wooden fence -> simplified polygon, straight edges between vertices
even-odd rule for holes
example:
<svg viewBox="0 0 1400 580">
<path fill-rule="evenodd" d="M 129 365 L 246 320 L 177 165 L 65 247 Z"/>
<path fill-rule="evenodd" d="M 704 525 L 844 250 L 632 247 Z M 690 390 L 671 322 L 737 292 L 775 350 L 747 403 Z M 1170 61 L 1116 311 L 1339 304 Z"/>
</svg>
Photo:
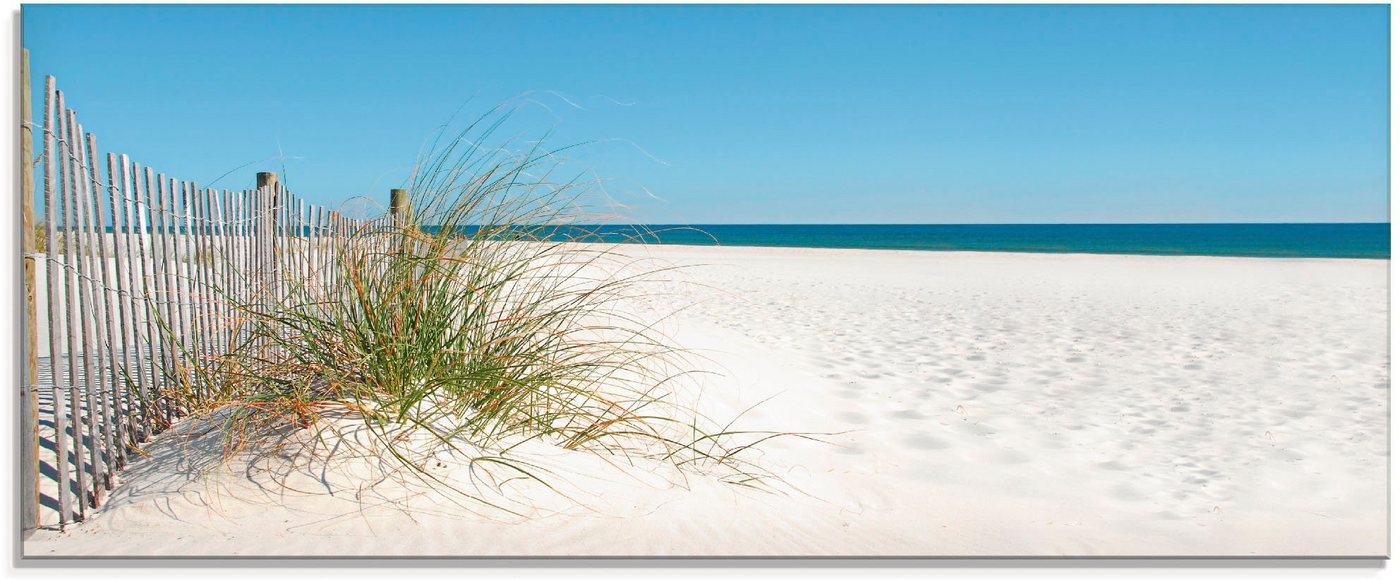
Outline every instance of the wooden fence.
<svg viewBox="0 0 1400 580">
<path fill-rule="evenodd" d="M 239 191 L 218 190 L 168 176 L 119 154 L 100 152 L 95 136 L 85 131 L 52 76 L 45 78 L 42 126 L 29 121 L 27 53 L 22 64 L 22 176 L 35 160 L 28 142 L 40 127 L 42 183 L 37 196 L 44 212 L 41 225 L 24 215 L 28 361 L 20 389 L 22 529 L 26 536 L 40 525 L 63 526 L 82 519 L 101 502 L 140 445 L 189 412 L 188 406 L 215 391 L 213 364 L 241 343 L 250 306 L 288 298 L 285 279 L 310 280 L 334 287 L 336 253 L 357 229 L 373 225 L 307 202 L 284 188 L 273 173 L 259 173 L 256 188 Z M 33 212 L 36 194 L 32 180 L 22 184 L 22 211 Z M 39 364 L 42 350 L 48 351 L 47 364 Z M 34 270 L 41 263 L 43 284 Z M 47 345 L 37 344 L 46 330 Z M 396 210 L 404 194 L 395 194 Z"/>
</svg>

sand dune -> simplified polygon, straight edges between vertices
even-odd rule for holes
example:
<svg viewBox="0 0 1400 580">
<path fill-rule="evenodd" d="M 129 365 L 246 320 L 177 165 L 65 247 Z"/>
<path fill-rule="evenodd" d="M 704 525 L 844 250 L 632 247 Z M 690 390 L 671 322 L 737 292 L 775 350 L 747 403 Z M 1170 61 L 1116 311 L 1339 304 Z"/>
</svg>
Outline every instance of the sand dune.
<svg viewBox="0 0 1400 580">
<path fill-rule="evenodd" d="M 1387 261 L 1113 256 L 737 248 L 631 247 L 628 252 L 688 267 L 644 306 L 658 313 L 678 311 L 664 329 L 708 360 L 706 412 L 730 416 L 761 402 L 738 423 L 742 427 L 828 433 L 826 444 L 794 439 L 773 440 L 759 460 L 789 485 L 785 494 L 756 492 L 645 463 L 624 466 L 539 444 L 521 454 L 570 477 L 573 502 L 529 485 L 509 485 L 503 497 L 531 507 L 526 517 L 504 517 L 402 480 L 365 486 L 374 467 L 369 457 L 328 471 L 291 474 L 270 487 L 268 475 L 237 461 L 195 477 L 190 465 L 214 456 L 206 441 L 171 431 L 150 447 L 151 458 L 135 463 L 98 516 L 65 532 L 42 531 L 24 545 L 27 555 L 1384 555 L 1387 548 Z"/>
</svg>

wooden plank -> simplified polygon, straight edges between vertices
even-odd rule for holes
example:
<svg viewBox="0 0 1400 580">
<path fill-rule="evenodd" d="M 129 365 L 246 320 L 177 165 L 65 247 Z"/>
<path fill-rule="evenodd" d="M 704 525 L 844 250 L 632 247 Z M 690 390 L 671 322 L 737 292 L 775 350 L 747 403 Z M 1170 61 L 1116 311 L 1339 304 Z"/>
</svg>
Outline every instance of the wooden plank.
<svg viewBox="0 0 1400 580">
<path fill-rule="evenodd" d="M 164 280 L 163 306 L 161 314 L 165 323 L 162 332 L 167 345 L 166 393 L 164 397 L 166 420 L 172 423 L 176 417 L 176 399 L 182 384 L 182 339 L 180 335 L 181 321 L 179 304 L 178 273 L 178 263 L 175 252 L 175 228 L 174 179 L 158 173 L 157 191 L 160 199 L 158 207 L 161 218 L 161 230 L 162 272 Z"/>
<path fill-rule="evenodd" d="M 187 186 L 184 213 L 186 221 L 186 260 L 189 265 L 187 271 L 187 313 L 189 317 L 190 347 L 192 355 L 191 368 L 196 370 L 202 368 L 202 358 L 204 354 L 202 332 L 202 300 L 200 250 L 200 224 L 198 214 L 198 187 L 196 182 L 189 182 Z M 199 385 L 196 381 L 193 392 L 200 393 Z"/>
<path fill-rule="evenodd" d="M 250 229 L 250 215 L 252 198 L 249 190 L 243 190 L 236 197 L 238 201 L 238 231 L 237 235 L 240 273 L 237 289 L 241 308 L 246 310 L 251 304 L 249 293 L 253 285 L 253 274 L 251 248 L 249 243 Z M 247 321 L 246 312 L 242 312 L 243 319 L 240 323 L 240 330 L 246 329 Z M 242 344 L 242 337 L 240 337 L 240 346 L 247 346 Z"/>
<path fill-rule="evenodd" d="M 247 237 L 246 241 L 249 263 L 247 296 L 249 308 L 262 308 L 260 301 L 264 298 L 263 287 L 266 282 L 264 275 L 265 271 L 263 261 L 264 254 L 260 234 L 265 235 L 266 229 L 263 224 L 265 213 L 263 206 L 265 197 L 259 194 L 258 190 L 250 190 L 248 205 Z M 262 347 L 260 340 L 254 339 L 250 346 L 255 349 Z M 249 327 L 256 322 L 249 317 L 248 321 Z"/>
<path fill-rule="evenodd" d="M 242 232 L 240 237 L 243 267 L 243 279 L 241 283 L 242 304 L 245 309 L 253 307 L 254 301 L 253 293 L 256 289 L 260 275 L 256 267 L 256 249 L 253 243 L 253 236 L 256 223 L 256 193 L 252 190 L 244 190 L 241 200 L 241 228 Z M 244 325 L 250 324 L 245 312 Z"/>
<path fill-rule="evenodd" d="M 330 285 L 338 291 L 340 280 L 343 256 L 343 249 L 341 243 L 342 238 L 339 213 L 335 211 L 331 211 L 328 217 L 330 232 L 330 241 L 331 259 L 333 263 L 331 270 Z"/>
<path fill-rule="evenodd" d="M 34 210 L 35 201 L 32 104 L 28 49 L 21 49 L 20 76 L 20 91 L 21 137 L 19 157 L 21 220 L 21 250 L 25 304 L 24 343 L 25 364 L 19 387 L 20 465 L 20 484 L 21 538 L 29 538 L 39 525 L 38 407 L 37 390 L 39 381 L 36 282 L 36 228 Z"/>
<path fill-rule="evenodd" d="M 199 326 L 198 250 L 195 244 L 198 238 L 195 230 L 197 226 L 194 218 L 195 194 L 197 187 L 194 182 L 181 182 L 181 215 L 184 225 L 184 234 L 179 237 L 183 258 L 180 263 L 186 265 L 183 280 L 184 296 L 182 302 L 185 308 L 185 326 L 188 369 L 193 373 L 198 369 L 202 355 Z M 190 383 L 190 394 L 197 396 L 199 392 L 197 383 Z M 197 374 L 189 380 L 197 380 Z"/>
<path fill-rule="evenodd" d="M 292 293 L 294 289 L 292 282 L 300 269 L 297 265 L 297 257 L 298 251 L 295 238 L 294 229 L 296 222 L 295 212 L 296 208 L 296 198 L 284 188 L 283 193 L 283 203 L 280 212 L 282 223 L 280 230 L 284 248 L 280 267 L 281 275 L 279 280 L 282 286 L 282 297 L 284 302 L 293 298 Z"/>
<path fill-rule="evenodd" d="M 297 226 L 294 234 L 298 237 L 299 266 L 301 270 L 298 276 L 299 280 L 299 291 L 300 299 L 304 301 L 308 300 L 313 266 L 309 231 L 310 227 L 309 204 L 302 198 L 298 197 L 297 218 Z"/>
<path fill-rule="evenodd" d="M 78 320 L 82 318 L 77 293 L 79 284 L 75 244 L 76 230 L 76 221 L 74 185 L 75 173 L 72 168 L 71 144 L 75 141 L 71 136 L 70 127 L 62 92 L 57 90 L 58 112 L 60 122 L 59 133 L 62 139 L 60 149 L 56 152 L 59 156 L 62 178 L 64 250 L 64 289 L 66 309 L 63 314 L 67 322 L 67 382 L 69 389 L 69 412 L 71 420 L 73 447 L 73 464 L 77 485 L 75 506 L 76 510 L 75 519 L 80 520 L 85 519 L 88 499 L 84 452 L 83 420 L 80 391 L 80 384 L 77 375 L 80 332 Z"/>
<path fill-rule="evenodd" d="M 79 203 L 83 231 L 78 238 L 78 257 L 83 268 L 85 296 L 85 310 L 89 313 L 83 317 L 84 347 L 84 359 L 90 361 L 92 370 L 88 375 L 87 404 L 91 421 L 88 426 L 92 439 L 92 507 L 100 505 L 107 489 L 112 489 L 112 447 L 108 445 L 112 438 L 111 409 L 108 405 L 108 392 L 111 387 L 111 376 L 106 369 L 106 285 L 99 262 L 106 263 L 106 255 L 98 251 L 98 205 L 92 175 L 91 153 L 84 138 L 85 132 L 74 114 L 73 137 L 77 150 Z"/>
<path fill-rule="evenodd" d="M 238 305 L 237 285 L 235 281 L 240 267 L 238 248 L 239 192 L 226 189 L 223 193 L 223 207 L 227 254 L 225 272 L 223 277 L 226 305 L 225 309 L 226 343 L 223 353 L 227 354 L 231 353 L 237 341 Z"/>
<path fill-rule="evenodd" d="M 326 281 L 326 249 L 324 245 L 325 241 L 325 209 L 319 205 L 314 207 L 313 220 L 313 245 L 314 277 L 317 293 L 316 300 L 323 301 L 328 297 L 325 291 Z"/>
<path fill-rule="evenodd" d="M 58 250 L 57 233 L 59 229 L 59 206 L 61 194 L 55 194 L 59 187 L 57 165 L 57 146 L 56 93 L 54 76 L 45 76 L 45 107 L 43 140 L 46 272 L 47 321 L 51 370 L 50 386 L 54 399 L 54 412 L 56 467 L 58 478 L 59 523 L 61 527 L 66 525 L 72 512 L 72 498 L 68 483 L 71 475 L 69 471 L 67 431 L 68 427 L 66 398 L 62 388 L 68 369 L 61 348 L 64 326 L 58 323 L 58 317 L 64 310 L 64 297 L 59 293 L 60 277 L 67 278 L 59 268 L 55 255 Z"/>
<path fill-rule="evenodd" d="M 279 212 L 280 223 L 279 232 L 282 247 L 281 258 L 279 265 L 280 276 L 279 281 L 282 287 L 282 301 L 288 300 L 291 288 L 289 283 L 295 275 L 295 257 L 296 249 L 291 236 L 293 223 L 292 215 L 295 205 L 295 201 L 288 191 L 283 187 Z"/>
<path fill-rule="evenodd" d="M 174 349 L 172 353 L 173 368 L 171 409 L 174 414 L 172 420 L 180 417 L 180 399 L 188 385 L 188 336 L 186 330 L 184 277 L 182 271 L 184 263 L 181 248 L 181 209 L 179 201 L 182 197 L 180 191 L 182 184 L 175 178 L 166 176 L 164 180 L 164 189 L 169 230 L 167 236 L 170 261 L 167 271 L 168 276 L 169 302 L 172 324 L 172 342 Z"/>
<path fill-rule="evenodd" d="M 167 322 L 164 317 L 166 296 L 165 291 L 166 278 L 164 268 L 167 263 L 162 230 L 164 222 L 161 216 L 163 205 L 159 196 L 161 177 L 154 174 L 153 169 L 147 167 L 143 176 L 146 199 L 145 213 L 149 230 L 147 272 L 150 293 L 146 311 L 149 336 L 154 352 L 152 368 L 152 396 L 153 410 L 158 421 L 151 425 L 156 428 L 151 434 L 161 431 L 165 417 L 165 390 L 168 386 L 169 350 L 168 339 L 163 327 Z"/>
<path fill-rule="evenodd" d="M 100 503 L 104 474 L 101 444 L 101 411 L 97 404 L 100 399 L 95 394 L 102 389 L 100 363 L 95 359 L 99 349 L 96 338 L 95 321 L 98 317 L 94 300 L 94 278 L 92 273 L 91 222 L 88 211 L 91 202 L 87 195 L 87 171 L 83 160 L 81 130 L 77 123 L 75 113 L 71 108 L 68 112 L 68 136 L 70 148 L 72 184 L 71 191 L 74 202 L 74 257 L 78 273 L 78 293 L 81 306 L 80 325 L 82 350 L 84 423 L 87 438 L 85 442 L 89 455 L 89 465 L 92 471 L 90 506 L 95 507 Z"/>
<path fill-rule="evenodd" d="M 234 250 L 233 222 L 234 216 L 232 204 L 234 199 L 233 193 L 226 189 L 219 196 L 219 212 L 220 234 L 223 250 L 221 263 L 222 271 L 220 278 L 222 303 L 222 322 L 223 332 L 221 336 L 223 343 L 219 353 L 226 355 L 232 350 L 234 342 L 234 317 L 232 292 L 234 287 L 232 283 L 233 269 L 236 265 L 236 256 Z"/>
<path fill-rule="evenodd" d="M 227 267 L 226 224 L 224 220 L 224 192 L 210 189 L 208 203 L 210 225 L 209 230 L 212 251 L 213 267 L 211 271 L 211 293 L 213 297 L 212 311 L 213 351 L 216 356 L 222 356 L 226 351 L 225 331 L 227 318 L 226 305 L 223 293 L 226 289 L 225 276 Z"/>
<path fill-rule="evenodd" d="M 208 256 L 208 268 L 206 272 L 206 295 L 209 301 L 206 310 L 207 340 L 211 356 L 217 356 L 220 352 L 219 328 L 221 301 L 218 294 L 222 249 L 217 233 L 219 227 L 217 222 L 218 208 L 218 191 L 207 187 L 203 193 L 202 200 L 205 217 L 205 239 Z"/>
<path fill-rule="evenodd" d="M 325 237 L 324 244 L 326 251 L 326 257 L 325 262 L 327 266 L 327 270 L 325 274 L 325 285 L 328 290 L 335 287 L 335 264 L 337 257 L 335 244 L 334 229 L 335 212 L 327 208 L 326 212 L 323 232 Z"/>
<path fill-rule="evenodd" d="M 204 232 L 206 251 L 208 253 L 205 274 L 206 316 L 206 340 L 211 356 L 218 354 L 218 341 L 219 301 L 217 293 L 218 283 L 220 247 L 216 236 L 217 226 L 215 219 L 217 208 L 217 191 L 211 188 L 205 188 L 201 197 L 205 220 Z"/>
<path fill-rule="evenodd" d="M 110 152 L 107 157 L 109 211 L 112 217 L 113 243 L 115 266 L 114 284 L 116 293 L 117 325 L 117 339 L 114 346 L 120 354 L 116 359 L 121 368 L 117 378 L 122 386 L 121 411 L 118 415 L 119 425 L 119 459 L 124 467 L 128 459 L 128 449 L 136 444 L 132 427 L 132 419 L 135 409 L 132 392 L 136 387 L 136 378 L 133 368 L 131 331 L 132 327 L 130 278 L 128 274 L 133 268 L 129 243 L 131 238 L 125 196 L 127 176 L 126 167 L 118 165 L 118 157 Z"/>
<path fill-rule="evenodd" d="M 259 269 L 261 274 L 263 298 L 261 305 L 262 312 L 269 312 L 278 294 L 276 261 L 277 247 L 276 230 L 278 221 L 275 213 L 278 206 L 277 189 L 277 174 L 268 172 L 257 173 L 260 218 L 258 232 L 261 254 Z M 271 346 L 270 338 L 264 342 L 263 349 Z"/>
<path fill-rule="evenodd" d="M 229 279 L 232 262 L 229 204 L 231 199 L 229 191 L 225 189 L 214 195 L 217 229 L 217 237 L 220 257 L 216 280 L 219 307 L 217 312 L 219 333 L 218 338 L 220 342 L 217 350 L 220 355 L 226 355 L 232 347 L 231 332 L 232 313 L 229 293 L 232 287 Z"/>
<path fill-rule="evenodd" d="M 188 264 L 189 254 L 186 243 L 189 237 L 181 228 L 188 228 L 186 194 L 189 184 L 170 177 L 169 182 L 170 207 L 172 212 L 172 228 L 171 237 L 173 264 L 171 270 L 177 336 L 175 340 L 178 349 L 176 359 L 178 366 L 177 384 L 182 397 L 190 392 L 190 369 L 193 352 L 190 328 L 190 277 L 188 273 Z M 177 414 L 184 416 L 179 405 L 184 401 L 177 401 Z"/>
<path fill-rule="evenodd" d="M 265 282 L 263 264 L 263 245 L 260 241 L 259 233 L 265 231 L 263 204 L 264 197 L 256 190 L 250 190 L 247 200 L 246 235 L 245 240 L 248 266 L 245 275 L 246 309 L 261 309 L 262 292 Z M 255 350 L 261 348 L 261 341 L 253 334 L 249 334 L 250 348 Z M 245 322 L 250 333 L 253 331 L 253 325 L 257 322 L 248 314 Z"/>
<path fill-rule="evenodd" d="M 232 351 L 237 341 L 238 314 L 237 309 L 241 301 L 238 293 L 240 286 L 234 281 L 242 267 L 240 247 L 241 204 L 239 202 L 240 192 L 225 191 L 224 200 L 226 248 L 228 248 L 227 265 L 224 277 L 226 298 L 229 304 L 227 311 L 228 318 L 225 322 L 227 327 L 227 345 L 224 350 L 226 354 Z"/>
<path fill-rule="evenodd" d="M 270 233 L 273 237 L 272 270 L 273 276 L 275 305 L 285 303 L 286 283 L 285 279 L 287 270 L 285 266 L 287 250 L 286 238 L 286 209 L 288 205 L 285 193 L 279 183 L 273 186 L 273 204 L 272 211 L 273 227 Z M 281 328 L 274 328 L 274 331 L 280 332 Z"/>
<path fill-rule="evenodd" d="M 91 133 L 83 133 L 84 143 L 84 161 L 86 170 L 88 212 L 91 217 L 89 228 L 95 240 L 90 249 L 95 250 L 92 272 L 96 281 L 94 299 L 98 306 L 98 316 L 96 322 L 99 347 L 97 355 L 102 378 L 101 387 L 96 393 L 102 413 L 102 442 L 105 453 L 103 466 L 105 475 L 103 482 L 105 489 L 110 490 L 114 484 L 113 475 L 118 463 L 117 439 L 118 435 L 117 417 L 118 399 L 117 368 L 115 352 L 115 324 L 111 302 L 113 286 L 110 280 L 111 268 L 107 257 L 106 214 L 104 210 L 101 173 L 96 163 L 97 151 L 95 136 Z"/>
<path fill-rule="evenodd" d="M 200 333 L 200 304 L 197 219 L 195 215 L 197 186 L 192 182 L 182 182 L 181 195 L 181 215 L 184 225 L 184 233 L 180 238 L 183 251 L 185 268 L 184 283 L 185 290 L 186 324 L 188 356 L 188 368 L 194 375 L 192 381 L 197 381 L 198 374 L 203 354 Z M 192 382 L 190 394 L 199 395 L 198 382 Z"/>
<path fill-rule="evenodd" d="M 158 431 L 163 430 L 172 418 L 168 392 L 173 386 L 175 350 L 170 329 L 174 319 L 170 312 L 171 296 L 170 279 L 168 271 L 170 266 L 170 251 L 168 242 L 167 211 L 168 204 L 165 200 L 165 178 L 163 174 L 155 174 L 152 181 L 152 169 L 146 168 L 147 192 L 150 197 L 149 211 L 151 216 L 152 232 L 151 245 L 152 249 L 153 299 L 151 318 L 153 322 L 152 333 L 159 345 L 160 363 L 156 390 L 157 411 L 161 420 Z"/>
<path fill-rule="evenodd" d="M 143 379 L 150 378 L 145 385 L 142 407 L 142 432 L 139 437 L 143 442 L 158 431 L 160 390 L 162 383 L 159 375 L 163 360 L 162 341 L 156 332 L 154 316 L 158 310 L 156 305 L 157 293 L 155 269 L 155 230 L 151 188 L 153 176 L 150 168 L 142 169 L 139 164 L 132 163 L 133 197 L 137 200 L 133 204 L 140 234 L 137 238 L 139 257 L 138 263 L 141 298 L 140 306 L 132 312 L 140 314 L 139 328 L 144 327 L 144 339 L 137 342 L 143 345 L 144 356 L 137 356 L 138 364 L 144 364 Z"/>
<path fill-rule="evenodd" d="M 102 292 L 99 296 L 102 312 L 100 337 L 105 345 L 101 353 L 105 360 L 103 368 L 106 373 L 103 393 L 107 424 L 105 445 L 108 452 L 106 488 L 111 489 L 114 470 L 120 467 L 123 448 L 120 443 L 121 436 L 120 387 L 116 332 L 120 323 L 116 304 L 120 299 L 107 252 L 107 213 L 102 202 L 110 196 L 105 194 L 97 161 L 98 152 L 94 135 L 88 132 L 85 136 L 90 187 L 92 194 L 95 220 L 100 277 Z M 115 246 L 115 215 L 112 216 L 113 246 Z M 115 261 L 115 247 L 113 247 L 113 258 Z"/>
<path fill-rule="evenodd" d="M 284 299 L 284 280 L 285 270 L 282 264 L 285 260 L 286 246 L 284 239 L 286 222 L 284 214 L 286 203 L 285 195 L 279 184 L 274 183 L 271 188 L 271 204 L 270 211 L 271 227 L 269 231 L 271 244 L 270 263 L 270 270 L 273 287 L 272 293 L 274 304 L 281 303 Z"/>
<path fill-rule="evenodd" d="M 258 274 L 258 307 L 260 311 L 267 312 L 271 305 L 273 243 L 274 245 L 273 226 L 275 222 L 271 211 L 275 207 L 272 184 L 260 184 L 257 193 L 257 224 L 256 233 L 258 245 L 258 259 L 254 269 Z M 270 174 L 275 181 L 275 174 L 260 173 L 258 177 L 261 183 L 265 177 Z M 259 349 L 265 349 L 268 343 L 264 338 L 259 341 Z"/>
<path fill-rule="evenodd" d="M 198 261 L 201 274 L 201 319 L 200 323 L 202 346 L 206 357 L 211 358 L 201 362 L 202 367 L 212 369 L 210 362 L 215 353 L 214 334 L 214 317 L 215 299 L 213 289 L 215 277 L 214 269 L 217 264 L 214 254 L 212 211 L 212 202 L 213 190 L 205 187 L 196 191 L 196 199 L 199 218 L 197 222 L 199 226 L 200 257 Z"/>
<path fill-rule="evenodd" d="M 319 246 L 320 238 L 319 222 L 321 208 L 317 205 L 308 203 L 307 210 L 307 220 L 308 224 L 307 237 L 307 253 L 310 266 L 310 273 L 308 277 L 308 283 L 312 285 L 314 292 L 309 294 L 312 299 L 318 301 L 322 298 L 319 293 L 321 285 L 318 277 L 321 271 L 319 262 L 323 254 Z"/>
<path fill-rule="evenodd" d="M 126 280 L 126 302 L 128 334 L 127 352 L 132 363 L 129 367 L 135 375 L 130 379 L 136 390 L 132 398 L 131 418 L 132 425 L 130 438 L 132 445 L 144 441 L 150 430 L 146 427 L 149 416 L 146 406 L 152 384 L 149 380 L 147 370 L 150 360 L 150 349 L 142 344 L 150 336 L 142 332 L 143 328 L 146 296 L 144 255 L 145 221 L 142 217 L 142 206 L 137 191 L 140 173 L 134 170 L 129 158 L 124 154 L 119 157 L 122 214 L 128 235 L 123 238 L 128 264 L 123 270 Z"/>
<path fill-rule="evenodd" d="M 190 213 L 193 230 L 191 237 L 191 244 L 193 248 L 193 270 L 191 280 L 195 288 L 193 302 L 195 337 L 195 345 L 199 355 L 195 362 L 199 371 L 196 386 L 201 398 L 205 396 L 204 374 L 206 367 L 206 358 L 210 353 L 208 345 L 208 318 L 207 314 L 208 300 L 208 274 L 207 269 L 208 251 L 205 243 L 204 190 L 191 181 L 190 194 Z"/>
<path fill-rule="evenodd" d="M 258 194 L 258 190 L 248 190 L 245 203 L 244 239 L 246 268 L 244 285 L 245 305 L 247 309 L 260 308 L 261 287 L 264 283 L 262 267 L 262 246 L 258 241 L 257 235 L 262 223 L 261 201 L 263 197 Z M 249 334 L 250 343 L 247 348 L 256 349 L 262 345 L 255 337 Z M 245 313 L 245 322 L 250 332 L 255 321 Z"/>
</svg>

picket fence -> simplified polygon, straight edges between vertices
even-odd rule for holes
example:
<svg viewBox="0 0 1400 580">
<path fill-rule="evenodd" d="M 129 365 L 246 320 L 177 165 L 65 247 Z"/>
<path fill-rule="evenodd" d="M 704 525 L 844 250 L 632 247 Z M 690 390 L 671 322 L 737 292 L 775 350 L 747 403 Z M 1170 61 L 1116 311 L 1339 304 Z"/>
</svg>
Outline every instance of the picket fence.
<svg viewBox="0 0 1400 580">
<path fill-rule="evenodd" d="M 235 191 L 209 188 L 169 176 L 114 152 L 100 153 L 95 136 L 85 131 L 51 75 L 45 79 L 42 126 L 29 121 L 28 59 L 22 55 L 22 169 L 42 166 L 42 185 L 36 193 L 32 178 L 22 179 L 26 310 L 26 356 L 20 392 L 21 530 L 26 536 L 41 525 L 62 527 L 85 518 L 114 486 L 114 476 L 128 465 L 143 443 L 188 413 L 190 405 L 218 391 L 212 366 L 233 349 L 257 347 L 244 342 L 249 306 L 287 299 L 287 277 L 335 286 L 337 269 L 330 266 L 357 230 L 373 226 L 376 220 L 359 220 L 305 201 L 280 184 L 275 173 L 258 173 L 256 188 Z M 32 135 L 40 130 L 41 152 L 36 161 L 31 149 Z M 47 357 L 40 357 L 39 328 L 47 331 Z M 391 195 L 394 209 L 404 204 L 401 189 Z M 34 223 L 34 203 L 42 203 L 42 223 Z M 40 313 L 36 307 L 41 287 L 47 307 Z M 37 283 L 36 266 L 42 263 L 44 284 Z"/>
</svg>

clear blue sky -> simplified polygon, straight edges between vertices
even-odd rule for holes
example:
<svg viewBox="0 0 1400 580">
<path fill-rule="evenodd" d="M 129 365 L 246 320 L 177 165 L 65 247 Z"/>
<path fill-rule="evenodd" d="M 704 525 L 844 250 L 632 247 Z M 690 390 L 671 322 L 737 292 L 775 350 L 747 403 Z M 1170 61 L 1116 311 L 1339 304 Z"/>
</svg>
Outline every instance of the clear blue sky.
<svg viewBox="0 0 1400 580">
<path fill-rule="evenodd" d="M 321 203 L 367 194 L 379 199 L 404 181 L 423 143 L 460 108 L 473 115 L 514 97 L 521 106 L 509 133 L 561 145 L 589 141 L 572 162 L 595 173 L 613 198 L 633 206 L 636 220 L 654 223 L 996 223 L 1388 220 L 1388 6 L 382 6 L 28 6 L 23 7 L 23 45 L 30 49 L 35 92 L 51 73 L 100 145 L 201 185 L 250 161 L 215 186 L 246 187 L 257 170 L 283 170 L 296 192 Z"/>
</svg>

